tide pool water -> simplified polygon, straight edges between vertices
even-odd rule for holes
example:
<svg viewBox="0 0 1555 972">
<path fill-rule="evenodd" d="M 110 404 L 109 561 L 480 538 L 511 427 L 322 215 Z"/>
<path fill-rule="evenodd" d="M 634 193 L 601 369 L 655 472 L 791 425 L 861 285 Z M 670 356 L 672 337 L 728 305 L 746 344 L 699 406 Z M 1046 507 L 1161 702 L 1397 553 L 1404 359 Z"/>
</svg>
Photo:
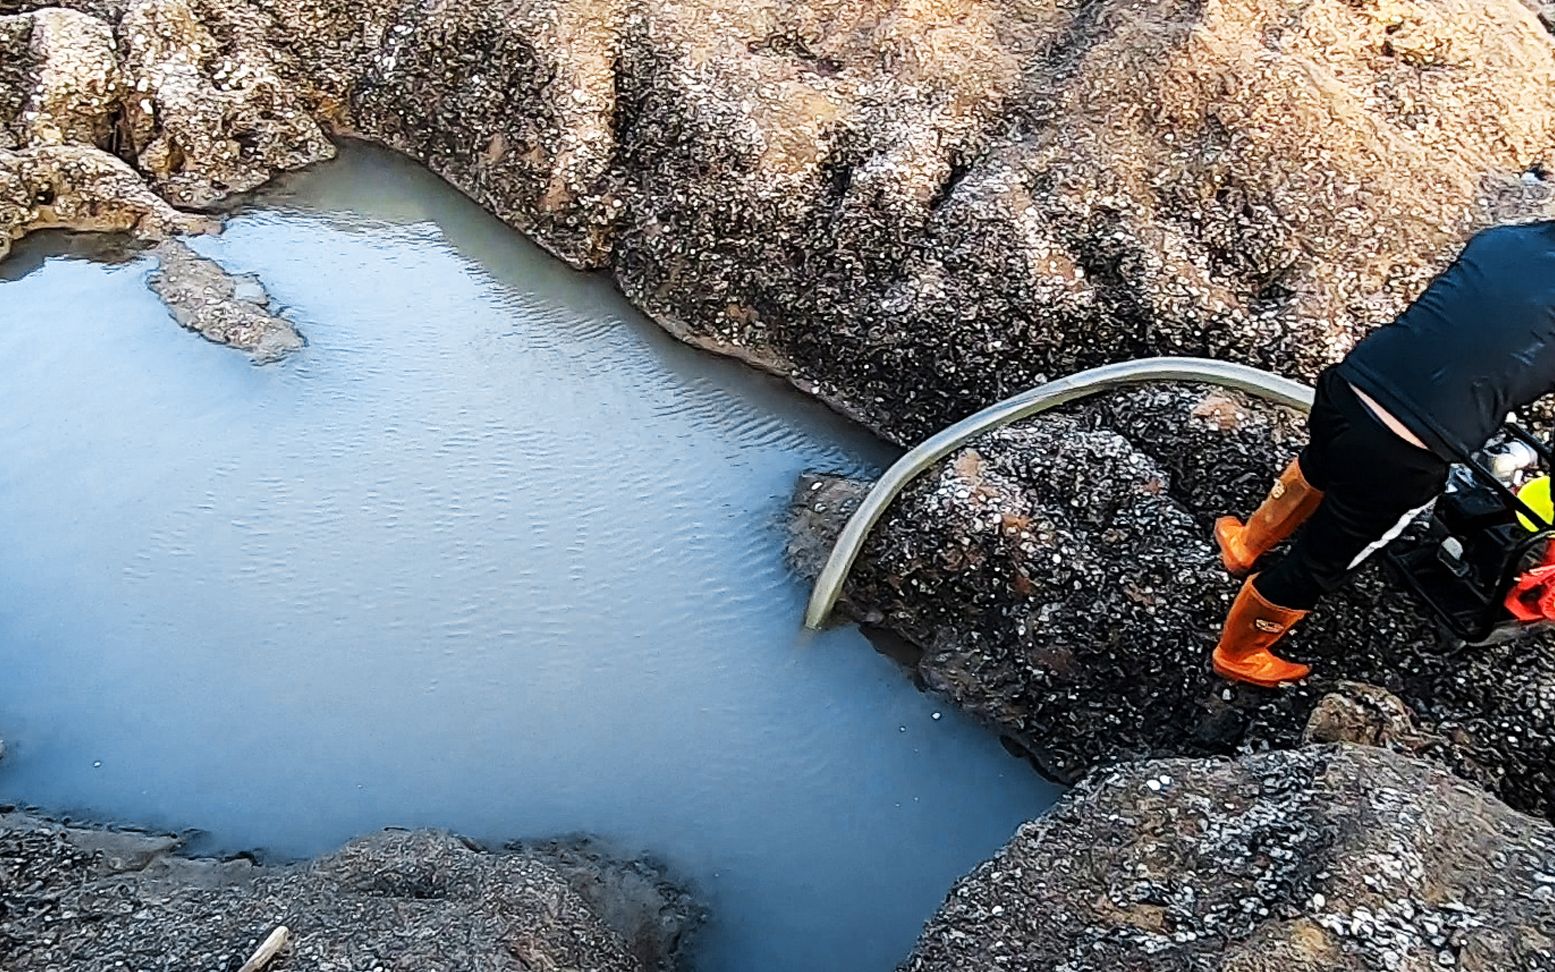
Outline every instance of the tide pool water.
<svg viewBox="0 0 1555 972">
<path fill-rule="evenodd" d="M 677 344 L 634 311 L 605 279 L 568 270 L 421 169 L 379 150 L 349 145 L 337 161 L 289 178 L 255 198 L 222 235 L 190 243 L 235 273 L 255 273 L 309 341 L 298 355 L 265 367 L 180 329 L 145 285 L 150 258 L 108 265 L 65 254 L 59 237 L 28 240 L 0 270 L 0 728 L 10 750 L 0 769 L 0 799 L 94 820 L 203 831 L 198 849 L 305 857 L 385 825 L 445 827 L 490 843 L 584 831 L 667 862 L 713 912 L 694 950 L 695 968 L 717 972 L 885 972 L 901 959 L 954 880 L 1050 804 L 1055 793 L 986 732 L 924 694 L 850 628 L 806 638 L 799 625 L 806 588 L 782 563 L 784 509 L 797 473 L 811 467 L 868 475 L 892 458 L 890 449 L 773 379 Z"/>
</svg>

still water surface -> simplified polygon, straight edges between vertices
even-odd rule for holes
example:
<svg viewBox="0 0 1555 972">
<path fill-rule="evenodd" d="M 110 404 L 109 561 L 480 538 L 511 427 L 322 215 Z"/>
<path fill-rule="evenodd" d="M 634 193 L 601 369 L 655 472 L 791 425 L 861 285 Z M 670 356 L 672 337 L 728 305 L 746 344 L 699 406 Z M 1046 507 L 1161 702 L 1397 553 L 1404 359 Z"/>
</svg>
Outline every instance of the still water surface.
<svg viewBox="0 0 1555 972">
<path fill-rule="evenodd" d="M 12 750 L 0 770 L 0 799 L 106 820 L 205 832 L 200 849 L 308 856 L 383 825 L 436 825 L 490 841 L 584 831 L 666 860 L 713 910 L 694 963 L 703 972 L 883 972 L 899 961 L 954 880 L 1050 803 L 1054 793 L 986 733 L 924 695 L 851 629 L 805 639 L 797 630 L 805 589 L 781 562 L 783 512 L 794 477 L 807 466 L 867 474 L 892 457 L 887 448 L 774 380 L 677 344 L 636 313 L 602 278 L 571 272 L 423 171 L 380 151 L 349 145 L 340 160 L 286 180 L 197 249 L 237 272 L 255 272 L 310 343 L 289 361 L 261 367 L 178 328 L 145 285 L 147 259 L 109 266 L 63 255 L 59 238 L 28 241 L 0 270 L 0 727 Z"/>
</svg>

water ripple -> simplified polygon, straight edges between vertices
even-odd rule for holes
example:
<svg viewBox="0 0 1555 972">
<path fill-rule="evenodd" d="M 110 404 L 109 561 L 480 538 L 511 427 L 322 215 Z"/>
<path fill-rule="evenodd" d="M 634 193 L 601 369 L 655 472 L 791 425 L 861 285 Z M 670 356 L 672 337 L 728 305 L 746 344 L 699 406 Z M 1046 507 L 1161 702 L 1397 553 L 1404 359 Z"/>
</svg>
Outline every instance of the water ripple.
<svg viewBox="0 0 1555 972">
<path fill-rule="evenodd" d="M 699 967 L 757 972 L 889 969 L 954 879 L 1045 803 L 1047 792 L 978 728 L 948 717 L 849 631 L 794 647 L 803 589 L 782 565 L 780 519 L 794 476 L 807 465 L 868 472 L 890 452 L 776 381 L 680 346 L 634 314 L 601 278 L 566 270 L 421 172 L 382 155 L 348 148 L 340 163 L 286 182 L 222 234 L 193 244 L 238 272 L 256 271 L 309 340 L 299 356 L 264 369 L 178 329 L 144 287 L 145 261 L 112 270 L 66 258 L 0 286 L 0 571 L 0 716 L 13 749 L 0 776 L 0 796 L 168 827 L 205 827 L 214 846 L 310 853 L 383 824 L 439 824 L 492 840 L 591 829 L 664 856 L 694 878 L 718 915 Z"/>
</svg>

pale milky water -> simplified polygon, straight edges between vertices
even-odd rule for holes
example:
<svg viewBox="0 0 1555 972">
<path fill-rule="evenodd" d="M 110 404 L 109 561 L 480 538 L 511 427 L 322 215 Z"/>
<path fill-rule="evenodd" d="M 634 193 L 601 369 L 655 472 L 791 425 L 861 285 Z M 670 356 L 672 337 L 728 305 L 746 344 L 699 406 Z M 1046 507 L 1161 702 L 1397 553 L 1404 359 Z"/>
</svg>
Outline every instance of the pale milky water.
<svg viewBox="0 0 1555 972">
<path fill-rule="evenodd" d="M 985 732 L 923 694 L 851 629 L 805 638 L 798 628 L 806 588 L 782 564 L 782 517 L 794 477 L 807 466 L 869 474 L 892 451 L 774 380 L 675 343 L 632 310 L 603 278 L 571 272 L 417 167 L 378 151 L 349 146 L 339 161 L 288 179 L 198 248 L 236 272 L 256 272 L 309 342 L 293 359 L 262 367 L 177 327 L 145 285 L 148 259 L 111 266 L 61 255 L 60 239 L 28 241 L 0 270 L 0 728 L 11 749 L 0 769 L 0 799 L 98 820 L 204 831 L 201 850 L 257 849 L 275 859 L 311 855 L 383 825 L 435 825 L 491 842 L 585 831 L 666 861 L 713 911 L 695 949 L 695 968 L 720 972 L 865 972 L 892 968 L 956 879 L 1052 802 L 1053 792 Z"/>
</svg>

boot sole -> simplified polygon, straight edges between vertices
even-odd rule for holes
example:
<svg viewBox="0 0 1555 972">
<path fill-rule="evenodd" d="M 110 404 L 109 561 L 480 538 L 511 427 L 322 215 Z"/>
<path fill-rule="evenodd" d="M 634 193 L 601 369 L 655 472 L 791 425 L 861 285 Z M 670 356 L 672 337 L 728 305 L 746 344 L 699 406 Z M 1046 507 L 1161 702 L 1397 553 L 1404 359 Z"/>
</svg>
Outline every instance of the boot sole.
<svg viewBox="0 0 1555 972">
<path fill-rule="evenodd" d="M 1212 657 L 1212 667 L 1216 674 L 1230 681 L 1253 685 L 1257 687 L 1272 689 L 1277 689 L 1287 684 L 1292 684 L 1306 677 L 1310 672 L 1304 674 L 1298 678 L 1292 679 L 1267 680 L 1249 676 L 1235 671 L 1222 665 L 1219 660 Z"/>
</svg>

